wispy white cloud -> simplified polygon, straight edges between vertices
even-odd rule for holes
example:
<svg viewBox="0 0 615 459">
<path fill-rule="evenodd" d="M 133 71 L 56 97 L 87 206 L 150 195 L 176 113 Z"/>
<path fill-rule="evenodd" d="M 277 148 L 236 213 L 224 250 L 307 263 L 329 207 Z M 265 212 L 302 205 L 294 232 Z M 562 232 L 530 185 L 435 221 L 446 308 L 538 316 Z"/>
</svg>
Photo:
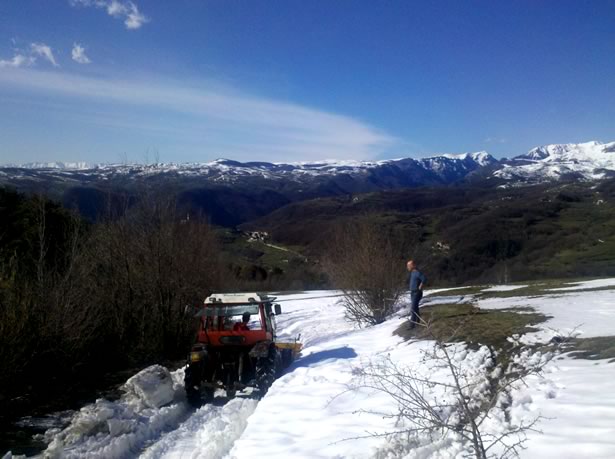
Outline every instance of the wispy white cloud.
<svg viewBox="0 0 615 459">
<path fill-rule="evenodd" d="M 0 73 L 0 87 L 16 89 L 34 96 L 40 94 L 60 96 L 67 102 L 77 101 L 80 111 L 87 107 L 90 113 L 111 112 L 123 117 L 132 112 L 146 130 L 171 125 L 188 130 L 190 141 L 177 136 L 177 142 L 199 142 L 199 150 L 218 156 L 233 155 L 238 159 L 258 158 L 271 161 L 312 160 L 329 158 L 346 159 L 366 159 L 375 157 L 399 142 L 396 138 L 368 124 L 348 116 L 328 112 L 291 103 L 253 96 L 231 89 L 223 89 L 204 83 L 190 85 L 185 82 L 104 79 L 28 69 L 13 69 Z M 91 120 L 95 124 L 101 120 Z"/>
<path fill-rule="evenodd" d="M 43 43 L 32 43 L 29 48 L 25 50 L 21 49 L 14 49 L 15 55 L 10 59 L 0 59 L 0 68 L 16 68 L 32 66 L 36 63 L 38 57 L 41 57 L 50 62 L 54 67 L 59 67 L 52 50 L 51 47 Z M 15 45 L 15 39 L 11 40 Z"/>
<path fill-rule="evenodd" d="M 149 19 L 139 11 L 137 7 L 132 1 L 120 2 L 116 0 L 112 0 L 107 7 L 108 14 L 114 17 L 124 19 L 125 26 L 129 29 L 138 29 L 145 23 L 149 21 Z"/>
<path fill-rule="evenodd" d="M 53 54 L 51 47 L 43 43 L 32 43 L 31 46 L 32 54 L 42 57 L 48 61 L 54 66 L 57 67 L 59 66 Z"/>
<path fill-rule="evenodd" d="M 106 10 L 107 14 L 117 19 L 123 20 L 126 28 L 132 30 L 140 28 L 144 24 L 149 22 L 149 18 L 140 12 L 136 4 L 129 0 L 71 0 L 69 1 L 72 6 L 93 7 Z"/>
<path fill-rule="evenodd" d="M 22 54 L 16 53 L 12 58 L 7 60 L 3 59 L 0 59 L 0 68 L 7 67 L 11 67 L 16 68 L 28 66 L 32 65 L 36 60 L 36 58 L 32 56 L 27 56 Z"/>
<path fill-rule="evenodd" d="M 80 45 L 81 44 L 75 43 L 74 42 L 73 46 L 71 54 L 72 54 L 72 59 L 78 63 L 83 64 L 87 64 L 91 63 L 91 61 L 85 52 L 85 48 Z"/>
</svg>

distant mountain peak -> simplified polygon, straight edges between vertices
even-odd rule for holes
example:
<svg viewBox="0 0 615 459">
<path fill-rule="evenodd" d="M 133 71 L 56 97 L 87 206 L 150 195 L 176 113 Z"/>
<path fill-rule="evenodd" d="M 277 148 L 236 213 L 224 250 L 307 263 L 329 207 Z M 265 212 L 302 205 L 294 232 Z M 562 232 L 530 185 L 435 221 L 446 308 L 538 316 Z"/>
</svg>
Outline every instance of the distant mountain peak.
<svg viewBox="0 0 615 459">
<path fill-rule="evenodd" d="M 477 151 L 479 152 L 474 152 L 458 154 L 443 154 L 439 156 L 451 159 L 456 159 L 462 161 L 471 160 L 477 163 L 482 166 L 486 166 L 498 162 L 492 155 L 485 151 Z"/>
<path fill-rule="evenodd" d="M 533 148 L 527 154 L 516 157 L 521 158 L 540 161 L 541 160 L 557 161 L 563 159 L 575 157 L 586 159 L 597 159 L 611 146 L 615 144 L 615 142 L 609 144 L 605 144 L 597 141 L 591 141 L 587 142 L 574 144 L 551 144 Z"/>
<path fill-rule="evenodd" d="M 533 148 L 526 154 L 518 156 L 507 161 L 502 168 L 493 174 L 499 177 L 510 180 L 518 179 L 526 181 L 542 181 L 556 179 L 567 176 L 573 176 L 588 180 L 599 179 L 608 175 L 607 171 L 615 174 L 615 142 L 605 143 L 594 141 L 574 144 L 551 144 Z"/>
</svg>

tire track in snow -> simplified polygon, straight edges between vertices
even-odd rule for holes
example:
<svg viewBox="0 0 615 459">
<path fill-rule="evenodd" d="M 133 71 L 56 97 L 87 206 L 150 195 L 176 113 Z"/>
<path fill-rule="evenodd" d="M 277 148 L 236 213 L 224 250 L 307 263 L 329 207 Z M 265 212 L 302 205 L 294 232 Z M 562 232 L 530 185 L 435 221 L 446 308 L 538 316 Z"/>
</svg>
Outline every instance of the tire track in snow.
<svg viewBox="0 0 615 459">
<path fill-rule="evenodd" d="M 197 410 L 193 415 L 175 430 L 168 433 L 141 454 L 140 459 L 188 459 L 218 459 L 225 456 L 231 449 L 237 439 L 241 436 L 247 425 L 247 421 L 258 405 L 258 401 L 254 399 L 242 398 L 235 398 L 222 406 L 206 405 Z"/>
<path fill-rule="evenodd" d="M 161 437 L 153 444 L 144 450 L 140 456 L 141 459 L 219 459 L 227 455 L 247 427 L 248 418 L 253 414 L 258 405 L 258 400 L 238 397 L 221 406 L 209 404 L 200 408 L 176 429 L 169 432 Z M 314 315 L 312 310 L 304 314 L 291 308 L 276 320 L 278 327 L 277 335 L 280 340 L 295 339 L 295 333 L 299 331 L 308 335 L 308 342 L 312 337 L 312 332 L 322 327 L 321 321 L 311 330 L 305 330 L 305 324 L 310 322 Z M 285 298 L 285 301 L 291 301 L 297 298 Z M 319 308 L 321 314 L 325 307 Z"/>
</svg>

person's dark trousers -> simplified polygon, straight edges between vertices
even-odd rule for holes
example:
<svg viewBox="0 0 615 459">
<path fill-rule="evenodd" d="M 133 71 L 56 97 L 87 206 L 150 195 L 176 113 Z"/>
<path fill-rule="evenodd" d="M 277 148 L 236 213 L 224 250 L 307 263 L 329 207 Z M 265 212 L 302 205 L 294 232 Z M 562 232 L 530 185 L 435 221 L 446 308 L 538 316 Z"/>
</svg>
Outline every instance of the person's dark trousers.
<svg viewBox="0 0 615 459">
<path fill-rule="evenodd" d="M 411 293 L 411 311 L 410 328 L 414 328 L 418 324 L 420 323 L 419 303 L 422 298 L 423 294 L 423 290 L 412 290 Z"/>
</svg>

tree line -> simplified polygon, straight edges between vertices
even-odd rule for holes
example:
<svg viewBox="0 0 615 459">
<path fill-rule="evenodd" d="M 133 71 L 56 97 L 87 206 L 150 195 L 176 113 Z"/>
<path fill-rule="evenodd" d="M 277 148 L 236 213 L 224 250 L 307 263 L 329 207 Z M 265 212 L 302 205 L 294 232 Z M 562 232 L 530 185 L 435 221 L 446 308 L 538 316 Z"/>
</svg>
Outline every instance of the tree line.
<svg viewBox="0 0 615 459">
<path fill-rule="evenodd" d="M 222 288 L 224 279 L 218 240 L 205 218 L 183 218 L 172 197 L 147 192 L 135 203 L 127 203 L 121 214 L 111 215 L 97 223 L 87 223 L 75 214 L 40 196 L 25 196 L 9 190 L 0 191 L 0 406 L 18 395 L 25 399 L 72 382 L 95 378 L 106 372 L 161 360 L 181 358 L 193 339 L 194 323 L 185 307 L 197 304 L 211 291 Z"/>
</svg>

